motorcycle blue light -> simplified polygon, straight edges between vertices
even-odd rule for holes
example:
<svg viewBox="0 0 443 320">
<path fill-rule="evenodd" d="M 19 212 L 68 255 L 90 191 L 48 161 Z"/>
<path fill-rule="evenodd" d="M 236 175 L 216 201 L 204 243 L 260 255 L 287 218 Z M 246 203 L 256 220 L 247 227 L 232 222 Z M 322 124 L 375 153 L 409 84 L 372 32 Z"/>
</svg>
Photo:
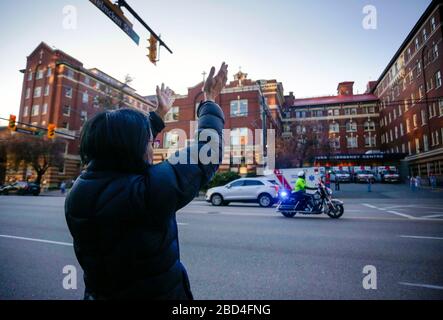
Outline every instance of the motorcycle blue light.
<svg viewBox="0 0 443 320">
<path fill-rule="evenodd" d="M 280 193 L 281 197 L 285 198 L 283 197 L 287 197 L 288 193 L 286 191 L 283 191 Z"/>
</svg>

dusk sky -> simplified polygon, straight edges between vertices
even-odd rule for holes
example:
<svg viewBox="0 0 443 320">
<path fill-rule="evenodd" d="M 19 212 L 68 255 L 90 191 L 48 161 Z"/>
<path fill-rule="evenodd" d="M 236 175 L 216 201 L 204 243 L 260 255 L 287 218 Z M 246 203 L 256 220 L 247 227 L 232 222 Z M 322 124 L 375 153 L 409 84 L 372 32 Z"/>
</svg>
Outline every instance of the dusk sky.
<svg viewBox="0 0 443 320">
<path fill-rule="evenodd" d="M 241 68 L 252 79 L 275 79 L 283 83 L 286 95 L 292 90 L 297 97 L 335 94 L 338 81 L 355 81 L 355 91 L 363 93 L 369 80 L 376 80 L 428 5 L 431 0 L 342 0 L 302 1 L 224 0 L 162 1 L 128 0 L 131 5 L 174 51 L 173 56 L 162 49 L 161 60 L 156 67 L 150 63 L 146 55 L 148 33 L 136 22 L 135 29 L 141 38 L 140 47 L 136 46 L 116 25 L 87 0 L 30 0 L 8 1 L 0 0 L 1 27 L 0 91 L 2 98 L 1 117 L 8 117 L 10 113 L 18 114 L 23 77 L 19 70 L 25 67 L 26 58 L 41 41 L 62 50 L 83 62 L 86 68 L 96 67 L 122 81 L 127 73 L 135 79 L 132 85 L 141 95 L 153 94 L 156 84 L 164 82 L 180 94 L 186 94 L 188 89 L 201 81 L 203 71 L 208 71 L 212 64 L 218 66 L 225 60 L 230 66 L 229 80 Z M 63 29 L 63 7 L 73 5 L 77 11 L 77 26 L 75 30 Z M 362 9 L 367 5 L 373 5 L 377 10 L 377 29 L 363 29 L 362 22 L 365 16 Z"/>
</svg>

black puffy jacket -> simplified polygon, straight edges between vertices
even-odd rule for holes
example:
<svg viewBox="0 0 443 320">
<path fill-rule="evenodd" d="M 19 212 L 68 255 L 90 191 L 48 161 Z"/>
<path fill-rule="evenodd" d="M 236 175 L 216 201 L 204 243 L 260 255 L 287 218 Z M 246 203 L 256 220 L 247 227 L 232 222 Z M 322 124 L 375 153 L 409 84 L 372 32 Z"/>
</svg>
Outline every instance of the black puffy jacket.
<svg viewBox="0 0 443 320">
<path fill-rule="evenodd" d="M 212 151 L 218 151 L 218 163 L 203 164 L 199 161 L 195 164 L 173 164 L 168 160 L 157 165 L 147 166 L 142 173 L 131 173 L 107 170 L 105 166 L 92 161 L 85 172 L 77 179 L 65 202 L 65 213 L 68 226 L 73 237 L 75 254 L 83 270 L 86 290 L 84 298 L 103 299 L 192 299 L 189 283 L 185 268 L 180 261 L 180 256 L 176 217 L 176 211 L 185 206 L 197 195 L 202 186 L 209 182 L 218 168 L 223 155 L 222 146 L 222 130 L 224 126 L 224 116 L 220 106 L 211 102 L 206 102 L 200 105 L 198 112 L 199 118 L 196 142 L 203 129 L 215 129 L 219 139 L 218 143 Z M 151 126 L 154 136 L 164 128 L 163 120 L 151 113 Z M 200 142 L 196 145 L 199 151 L 206 143 Z M 189 148 L 179 152 L 192 153 Z"/>
</svg>

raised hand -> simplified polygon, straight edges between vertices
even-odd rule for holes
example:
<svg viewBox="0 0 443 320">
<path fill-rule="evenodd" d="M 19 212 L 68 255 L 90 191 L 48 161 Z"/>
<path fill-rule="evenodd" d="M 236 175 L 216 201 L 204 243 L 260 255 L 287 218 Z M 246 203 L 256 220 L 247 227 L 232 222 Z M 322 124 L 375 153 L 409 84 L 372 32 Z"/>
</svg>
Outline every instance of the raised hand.
<svg viewBox="0 0 443 320">
<path fill-rule="evenodd" d="M 157 99 L 158 103 L 157 109 L 156 111 L 159 116 L 163 119 L 168 112 L 171 108 L 175 100 L 173 97 L 174 92 L 168 87 L 165 88 L 165 86 L 163 83 L 160 88 L 158 85 L 156 88 Z"/>
<path fill-rule="evenodd" d="M 222 90 L 225 86 L 227 81 L 228 71 L 228 65 L 223 62 L 219 71 L 214 78 L 215 71 L 215 67 L 212 67 L 208 76 L 205 82 L 203 90 L 204 94 L 204 99 L 206 100 L 215 101 L 215 98 L 220 94 Z"/>
</svg>

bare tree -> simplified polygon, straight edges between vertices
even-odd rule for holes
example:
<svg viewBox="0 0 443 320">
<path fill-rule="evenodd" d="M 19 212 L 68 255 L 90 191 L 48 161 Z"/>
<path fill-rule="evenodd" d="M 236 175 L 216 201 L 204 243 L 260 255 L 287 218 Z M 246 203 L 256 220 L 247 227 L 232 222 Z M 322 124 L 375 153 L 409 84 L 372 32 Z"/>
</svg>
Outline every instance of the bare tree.
<svg viewBox="0 0 443 320">
<path fill-rule="evenodd" d="M 62 140 L 48 140 L 38 137 L 19 135 L 14 135 L 2 142 L 6 150 L 8 157 L 16 171 L 23 165 L 26 167 L 31 165 L 37 175 L 35 182 L 36 184 L 40 184 L 43 176 L 50 167 L 62 167 L 64 162 L 64 156 L 65 142 Z"/>
<path fill-rule="evenodd" d="M 133 79 L 128 73 L 125 77 L 124 83 L 121 84 L 118 89 L 105 89 L 104 95 L 102 97 L 98 97 L 96 104 L 97 104 L 107 110 L 114 110 L 120 108 L 125 107 L 126 103 L 125 98 L 125 89 L 132 83 Z"/>
<path fill-rule="evenodd" d="M 288 138 L 280 138 L 276 143 L 276 166 L 279 168 L 302 167 L 306 163 L 314 164 L 315 160 L 315 157 L 321 155 L 329 155 L 332 151 L 327 135 L 323 131 L 324 129 L 320 123 L 312 121 L 312 122 L 301 123 L 301 122 L 293 124 L 291 128 L 292 137 Z"/>
</svg>

